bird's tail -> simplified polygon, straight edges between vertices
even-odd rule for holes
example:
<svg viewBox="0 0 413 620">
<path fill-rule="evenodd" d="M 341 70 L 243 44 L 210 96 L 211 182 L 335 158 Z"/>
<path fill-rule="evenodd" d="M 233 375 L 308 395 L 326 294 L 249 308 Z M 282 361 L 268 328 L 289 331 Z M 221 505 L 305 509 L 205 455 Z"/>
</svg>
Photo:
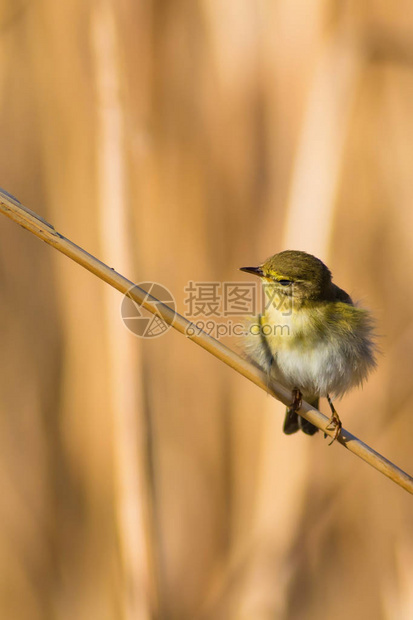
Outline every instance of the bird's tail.
<svg viewBox="0 0 413 620">
<path fill-rule="evenodd" d="M 289 435 L 301 430 L 308 435 L 314 435 L 319 429 L 311 423 L 301 416 L 294 411 L 295 410 L 287 407 L 283 430 L 285 434 Z M 315 398 L 317 399 L 307 401 L 310 405 L 318 409 L 319 405 L 319 398 Z"/>
</svg>

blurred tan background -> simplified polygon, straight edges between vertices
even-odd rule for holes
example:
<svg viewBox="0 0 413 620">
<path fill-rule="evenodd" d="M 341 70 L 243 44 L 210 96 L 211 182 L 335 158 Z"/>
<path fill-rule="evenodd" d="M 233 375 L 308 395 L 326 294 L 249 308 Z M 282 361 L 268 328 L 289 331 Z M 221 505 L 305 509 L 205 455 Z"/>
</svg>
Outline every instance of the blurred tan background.
<svg viewBox="0 0 413 620">
<path fill-rule="evenodd" d="M 329 263 L 337 283 L 370 307 L 377 317 L 382 353 L 378 370 L 363 389 L 345 397 L 338 409 L 346 427 L 409 472 L 413 472 L 412 360 L 413 342 L 413 14 L 412 2 L 308 0 L 70 0 L 2 0 L 0 7 L 0 185 L 54 224 L 56 229 L 134 281 L 156 280 L 173 291 L 181 312 L 187 281 L 246 281 L 237 270 L 285 248 L 308 250 Z M 154 340 L 142 341 L 130 334 L 120 320 L 121 295 L 5 218 L 0 220 L 0 496 L 0 617 L 9 620 L 57 620 L 168 619 L 178 620 L 379 619 L 404 620 L 413 618 L 413 510 L 412 497 L 336 444 L 329 449 L 322 437 L 284 436 L 281 431 L 284 407 L 174 331 Z"/>
</svg>

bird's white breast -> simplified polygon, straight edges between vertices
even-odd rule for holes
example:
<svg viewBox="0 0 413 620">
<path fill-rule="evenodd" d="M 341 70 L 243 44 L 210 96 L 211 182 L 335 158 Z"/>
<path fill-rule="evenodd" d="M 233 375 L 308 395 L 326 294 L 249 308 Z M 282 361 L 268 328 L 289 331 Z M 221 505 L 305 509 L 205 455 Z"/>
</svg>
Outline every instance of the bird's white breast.
<svg viewBox="0 0 413 620">
<path fill-rule="evenodd" d="M 256 337 L 254 343 L 249 343 L 248 349 L 253 358 L 263 367 L 267 369 L 273 377 L 289 389 L 298 388 L 307 399 L 311 396 L 340 395 L 352 386 L 359 383 L 364 377 L 366 370 L 361 360 L 349 359 L 349 349 L 345 340 L 341 342 L 327 338 L 314 338 L 314 331 L 307 311 L 298 310 L 288 311 L 280 309 L 275 304 L 268 307 L 262 320 L 263 337 Z M 269 365 L 265 354 L 265 345 L 271 353 L 272 361 Z"/>
</svg>

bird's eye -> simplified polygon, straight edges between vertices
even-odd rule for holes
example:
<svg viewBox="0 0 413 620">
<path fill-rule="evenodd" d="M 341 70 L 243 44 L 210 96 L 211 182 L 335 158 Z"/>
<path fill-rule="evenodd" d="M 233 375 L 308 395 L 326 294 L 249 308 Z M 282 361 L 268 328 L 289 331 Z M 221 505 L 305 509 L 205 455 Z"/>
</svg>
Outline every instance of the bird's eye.
<svg viewBox="0 0 413 620">
<path fill-rule="evenodd" d="M 287 286 L 291 284 L 291 280 L 283 279 L 279 279 L 281 280 L 277 280 L 279 281 L 277 282 L 283 286 Z"/>
</svg>

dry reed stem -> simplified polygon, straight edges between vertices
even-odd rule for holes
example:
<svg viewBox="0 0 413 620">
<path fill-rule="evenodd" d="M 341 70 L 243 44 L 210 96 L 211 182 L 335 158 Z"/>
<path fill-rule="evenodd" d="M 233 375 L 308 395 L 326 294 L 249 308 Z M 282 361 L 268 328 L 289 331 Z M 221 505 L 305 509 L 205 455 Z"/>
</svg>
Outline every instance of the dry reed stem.
<svg viewBox="0 0 413 620">
<path fill-rule="evenodd" d="M 193 325 L 190 336 L 188 330 L 192 324 L 188 320 L 176 313 L 169 307 L 148 294 L 133 283 L 57 232 L 54 227 L 33 212 L 4 190 L 0 190 L 0 212 L 8 217 L 115 288 L 152 313 L 160 314 L 167 324 L 171 325 L 180 332 L 277 399 L 287 405 L 291 400 L 291 392 L 273 380 L 269 386 L 266 374 L 230 349 Z M 413 478 L 405 472 L 343 428 L 336 442 L 342 445 L 409 492 L 413 494 Z M 329 436 L 334 437 L 334 430 L 328 429 L 329 419 L 317 410 L 304 402 L 299 413 Z"/>
<path fill-rule="evenodd" d="M 116 501 L 114 505 L 122 571 L 120 585 L 123 589 L 121 617 L 125 620 L 141 620 L 151 617 L 162 617 L 158 554 L 155 497 L 151 463 L 152 437 L 146 417 L 141 373 L 135 372 L 141 363 L 141 353 L 117 319 L 119 312 L 115 291 L 106 286 L 102 309 L 107 336 L 109 379 L 107 386 L 113 422 L 114 474 Z M 97 109 L 96 175 L 100 209 L 100 238 L 104 254 L 124 271 L 130 269 L 133 255 L 128 228 L 126 189 L 126 170 L 124 140 L 124 110 L 122 104 L 120 33 L 117 27 L 114 6 L 105 2 L 97 3 L 92 14 L 91 29 Z"/>
</svg>

